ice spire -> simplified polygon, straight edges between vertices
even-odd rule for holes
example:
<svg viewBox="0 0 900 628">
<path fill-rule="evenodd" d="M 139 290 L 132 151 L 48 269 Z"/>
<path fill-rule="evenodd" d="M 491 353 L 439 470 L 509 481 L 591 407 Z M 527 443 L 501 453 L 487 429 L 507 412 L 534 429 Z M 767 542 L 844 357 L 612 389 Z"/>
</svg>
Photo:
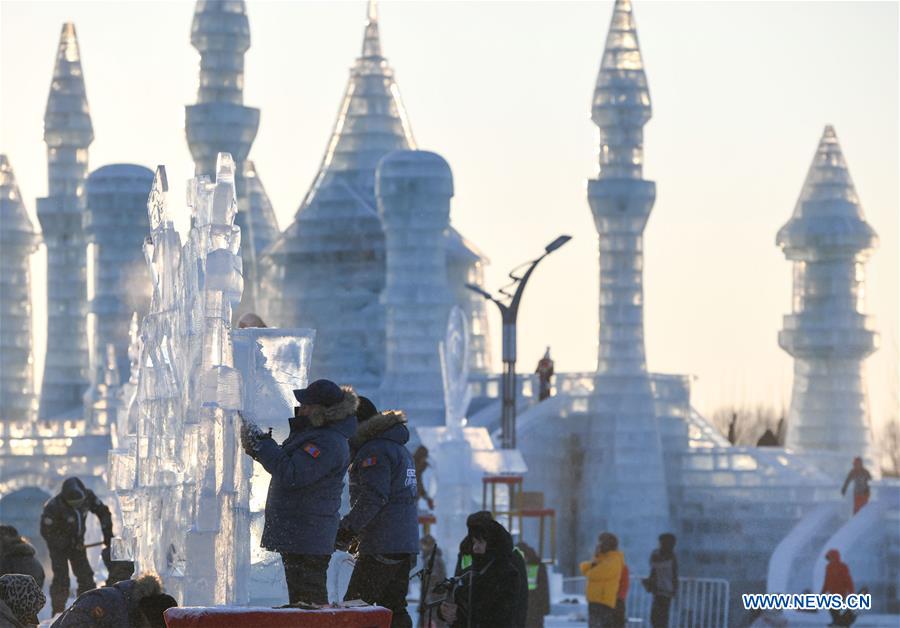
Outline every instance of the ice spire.
<svg viewBox="0 0 900 628">
<path fill-rule="evenodd" d="M 826 125 L 792 216 L 778 232 L 776 242 L 794 265 L 794 292 L 792 313 L 784 317 L 784 328 L 779 334 L 779 345 L 795 358 L 794 383 L 785 446 L 802 450 L 826 450 L 841 454 L 846 459 L 861 455 L 869 462 L 875 462 L 866 391 L 863 374 L 863 360 L 877 349 L 877 337 L 872 318 L 864 314 L 864 263 L 877 243 L 877 235 L 864 218 L 858 197 L 833 127 Z"/>
<path fill-rule="evenodd" d="M 600 130 L 599 177 L 588 182 L 588 198 L 599 236 L 600 278 L 599 345 L 598 368 L 591 406 L 592 420 L 600 436 L 585 457 L 595 463 L 583 476 L 602 478 L 583 498 L 591 504 L 589 511 L 607 514 L 601 529 L 621 531 L 629 561 L 646 560 L 658 531 L 667 529 L 669 513 L 662 449 L 650 379 L 646 367 L 643 318 L 643 232 L 655 200 L 655 183 L 642 179 L 643 126 L 651 117 L 649 94 L 630 0 L 616 1 L 593 97 L 592 117 Z M 597 525 L 580 532 L 581 551 L 590 551 Z"/>
<path fill-rule="evenodd" d="M 367 19 L 361 57 L 364 58 L 383 58 L 382 55 L 379 29 L 378 24 L 378 13 L 376 0 L 369 0 L 368 4 Z"/>
<path fill-rule="evenodd" d="M 0 336 L 0 422 L 30 423 L 36 417 L 37 399 L 34 393 L 33 366 L 33 333 L 31 320 L 30 271 L 30 256 L 36 250 L 40 239 L 28 215 L 20 194 L 13 170 L 6 155 L 0 153 L 0 327 L 4 331 Z"/>
<path fill-rule="evenodd" d="M 259 126 L 259 109 L 243 106 L 244 57 L 251 44 L 249 23 L 244 0 L 197 0 L 191 30 L 191 42 L 200 54 L 200 71 L 197 104 L 186 107 L 186 132 L 188 144 L 195 163 L 195 175 L 205 175 L 215 179 L 217 154 L 231 153 L 235 162 L 235 184 L 237 192 L 239 212 L 235 222 L 242 230 L 242 252 L 246 285 L 241 304 L 236 311 L 237 316 L 257 308 L 258 286 L 258 261 L 264 251 L 275 239 L 279 232 L 274 212 L 256 171 L 245 165 Z M 255 179 L 248 183 L 244 178 L 248 173 Z"/>
<path fill-rule="evenodd" d="M 84 187 L 88 166 L 88 148 L 94 138 L 86 95 L 79 47 L 74 24 L 66 22 L 62 27 L 52 82 L 45 115 L 44 139 L 48 150 L 48 196 L 38 200 L 37 211 L 48 253 L 48 326 L 47 349 L 40 407 L 40 418 L 56 417 L 74 410 L 79 416 L 83 393 L 87 384 L 88 362 L 85 327 L 86 305 L 86 248 L 82 226 L 82 215 L 84 211 Z"/>
<path fill-rule="evenodd" d="M 600 129 L 601 136 L 600 163 L 600 178 L 641 178 L 643 157 L 643 127 L 652 115 L 649 91 L 639 44 L 634 16 L 630 0 L 617 0 L 615 6 L 595 87 L 592 110 L 592 119 Z"/>
</svg>

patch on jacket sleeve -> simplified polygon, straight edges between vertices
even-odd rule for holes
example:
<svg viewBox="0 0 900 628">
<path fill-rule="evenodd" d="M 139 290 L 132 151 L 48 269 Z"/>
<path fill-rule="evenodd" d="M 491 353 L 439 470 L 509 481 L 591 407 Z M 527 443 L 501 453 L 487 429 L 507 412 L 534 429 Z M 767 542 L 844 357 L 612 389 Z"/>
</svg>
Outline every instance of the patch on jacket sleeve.
<svg viewBox="0 0 900 628">
<path fill-rule="evenodd" d="M 48 517 L 44 517 L 43 522 L 44 524 L 49 525 L 53 525 L 54 521 L 52 518 Z"/>
<path fill-rule="evenodd" d="M 105 613 L 104 608 L 98 605 L 93 608 L 91 612 L 92 617 L 96 619 L 100 619 L 104 617 Z"/>
<path fill-rule="evenodd" d="M 321 450 L 315 444 L 310 442 L 303 445 L 302 449 L 309 455 L 314 458 L 318 458 L 321 454 Z"/>
<path fill-rule="evenodd" d="M 360 466 L 364 468 L 376 465 L 377 463 L 377 457 L 371 456 L 361 461 Z"/>
</svg>

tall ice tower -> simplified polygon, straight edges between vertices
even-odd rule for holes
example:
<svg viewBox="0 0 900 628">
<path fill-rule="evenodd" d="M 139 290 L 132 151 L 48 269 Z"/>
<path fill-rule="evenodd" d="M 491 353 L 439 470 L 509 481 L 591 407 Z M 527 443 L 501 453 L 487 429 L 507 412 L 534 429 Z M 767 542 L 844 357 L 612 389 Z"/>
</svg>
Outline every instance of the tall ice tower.
<svg viewBox="0 0 900 628">
<path fill-rule="evenodd" d="M 34 391 L 32 348 L 33 344 L 30 260 L 40 241 L 22 200 L 13 170 L 5 154 L 0 154 L 0 330 L 0 422 L 31 423 L 36 416 L 37 400 Z"/>
<path fill-rule="evenodd" d="M 380 158 L 392 150 L 416 147 L 392 69 L 382 52 L 377 12 L 374 3 L 370 3 L 361 52 L 352 68 L 336 122 L 319 171 L 290 226 L 270 250 L 272 275 L 265 280 L 266 318 L 278 326 L 316 328 L 316 348 L 311 369 L 313 378 L 326 377 L 350 383 L 368 395 L 378 386 L 384 365 L 384 311 L 377 300 L 385 284 L 385 238 L 375 199 L 375 170 Z"/>
<path fill-rule="evenodd" d="M 241 228 L 243 267 L 245 289 L 237 315 L 258 309 L 258 261 L 263 252 L 275 239 L 279 232 L 274 212 L 253 165 L 247 158 L 258 129 L 260 110 L 243 105 L 244 56 L 250 46 L 250 29 L 244 0 L 198 0 L 191 29 L 191 43 L 200 53 L 200 73 L 197 103 L 186 107 L 186 131 L 189 148 L 195 163 L 195 175 L 206 175 L 214 180 L 217 156 L 220 152 L 232 154 L 236 166 L 235 177 L 239 211 L 235 222 Z"/>
<path fill-rule="evenodd" d="M 88 355 L 86 333 L 86 245 L 82 225 L 85 203 L 84 186 L 88 168 L 88 148 L 94 138 L 83 76 L 79 47 L 74 24 L 66 22 L 62 27 L 54 72 L 44 120 L 44 139 L 47 146 L 48 164 L 48 196 L 37 200 L 37 212 L 47 250 L 47 306 L 48 312 L 47 347 L 39 413 L 40 418 L 52 418 L 74 410 L 73 416 L 80 417 L 83 393 L 88 383 Z"/>
<path fill-rule="evenodd" d="M 779 334 L 779 345 L 794 358 L 794 383 L 785 445 L 793 449 L 829 451 L 843 455 L 847 460 L 859 455 L 871 464 L 875 462 L 867 396 L 863 375 L 863 360 L 877 349 L 877 338 L 872 318 L 864 314 L 865 262 L 877 242 L 876 233 L 866 221 L 834 129 L 826 125 L 791 219 L 778 231 L 776 242 L 794 266 L 792 313 L 784 317 L 784 328 Z"/>
<path fill-rule="evenodd" d="M 380 160 L 376 177 L 376 189 L 379 211 L 385 226 L 386 242 L 386 287 L 381 297 L 386 317 L 386 368 L 379 395 L 381 406 L 403 408 L 413 425 L 443 425 L 445 421 L 444 388 L 438 347 L 446 336 L 447 318 L 456 298 L 448 284 L 447 254 L 443 242 L 449 223 L 453 181 L 450 166 L 435 152 L 417 151 L 393 151 Z"/>
<path fill-rule="evenodd" d="M 598 368 L 590 404 L 596 435 L 586 446 L 589 481 L 585 496 L 601 520 L 593 530 L 583 530 L 589 536 L 603 529 L 617 532 L 630 561 L 643 561 L 655 545 L 656 536 L 668 528 L 669 511 L 661 444 L 650 380 L 646 366 L 643 325 L 643 232 L 655 199 L 655 184 L 642 178 L 643 148 L 643 127 L 651 117 L 650 98 L 630 0 L 616 1 L 593 97 L 592 118 L 600 131 L 599 176 L 588 183 L 588 198 L 599 237 L 600 287 Z"/>
</svg>

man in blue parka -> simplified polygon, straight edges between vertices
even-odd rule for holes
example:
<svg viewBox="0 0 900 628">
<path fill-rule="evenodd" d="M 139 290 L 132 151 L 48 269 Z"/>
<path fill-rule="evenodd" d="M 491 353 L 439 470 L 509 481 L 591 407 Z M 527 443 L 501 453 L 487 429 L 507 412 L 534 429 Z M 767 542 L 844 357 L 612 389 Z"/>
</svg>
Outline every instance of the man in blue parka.
<svg viewBox="0 0 900 628">
<path fill-rule="evenodd" d="M 290 603 L 302 602 L 323 605 L 327 603 L 326 573 L 338 529 L 343 481 L 350 458 L 348 439 L 355 433 L 357 420 L 355 414 L 358 403 L 357 395 L 348 387 L 342 388 L 328 380 L 317 380 L 304 389 L 293 391 L 299 404 L 290 420 L 290 435 L 280 446 L 268 435 L 261 432 L 257 426 L 245 422 L 241 435 L 244 450 L 272 475 L 267 497 L 261 546 L 282 555 Z"/>
<path fill-rule="evenodd" d="M 354 459 L 349 473 L 351 511 L 342 519 L 338 533 L 337 547 L 344 550 L 355 537 L 359 542 L 358 557 L 344 600 L 359 599 L 388 608 L 393 612 L 392 628 L 411 628 L 412 622 L 406 607 L 409 576 L 418 548 L 417 487 L 415 464 L 405 445 L 409 439 L 406 416 L 400 411 L 388 411 L 379 414 L 373 404 L 361 396 L 357 416 L 360 424 L 350 443 Z"/>
<path fill-rule="evenodd" d="M 94 589 L 79 596 L 73 604 L 52 624 L 52 628 L 164 628 L 166 624 L 163 615 L 166 609 L 177 606 L 175 599 L 164 593 L 161 581 L 155 574 L 145 573 L 135 579 L 121 581 L 112 586 Z"/>
</svg>

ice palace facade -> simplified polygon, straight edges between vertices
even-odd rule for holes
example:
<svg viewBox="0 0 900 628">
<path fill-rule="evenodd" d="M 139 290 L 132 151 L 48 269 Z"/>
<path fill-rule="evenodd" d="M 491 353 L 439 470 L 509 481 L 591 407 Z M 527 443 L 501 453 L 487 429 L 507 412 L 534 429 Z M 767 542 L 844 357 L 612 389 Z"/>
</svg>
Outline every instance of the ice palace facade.
<svg viewBox="0 0 900 628">
<path fill-rule="evenodd" d="M 124 527 L 115 550 L 172 577 L 174 591 L 191 603 L 245 603 L 248 581 L 251 548 L 227 557 L 217 546 L 230 535 L 248 538 L 253 527 L 252 472 L 244 465 L 234 439 L 234 413 L 256 406 L 260 425 L 271 410 L 291 404 L 274 392 L 317 373 L 355 383 L 394 405 L 413 408 L 413 426 L 439 426 L 448 416 L 438 346 L 453 303 L 459 305 L 472 331 L 469 428 L 497 429 L 500 405 L 491 397 L 485 305 L 461 286 L 479 282 L 484 258 L 448 224 L 453 177 L 440 156 L 417 150 L 392 72 L 381 52 L 377 15 L 371 7 L 362 52 L 354 68 L 322 166 L 292 225 L 280 236 L 272 231 L 272 207 L 247 155 L 258 125 L 258 110 L 242 106 L 243 55 L 250 43 L 244 2 L 197 3 L 191 38 L 202 57 L 198 104 L 187 109 L 187 134 L 197 167 L 191 207 L 196 221 L 183 249 L 160 206 L 165 174 L 157 171 L 151 202 L 149 256 L 155 299 L 136 322 L 125 308 L 99 308 L 123 296 L 103 294 L 110 282 L 100 274 L 90 313 L 114 317 L 116 332 L 88 347 L 53 345 L 44 382 L 72 399 L 41 402 L 42 421 L 4 412 L 0 468 L 3 517 L 23 491 L 53 492 L 64 475 L 102 476 L 111 444 L 109 480 L 117 493 Z M 643 130 L 652 108 L 630 1 L 615 2 L 592 105 L 593 120 L 600 130 L 599 172 L 587 187 L 600 245 L 600 339 L 597 372 L 559 374 L 556 395 L 541 403 L 527 393 L 520 396 L 519 449 L 529 469 L 526 480 L 557 512 L 560 543 L 558 570 L 571 575 L 577 561 L 590 554 L 599 530 L 618 531 L 633 572 L 641 573 L 659 532 L 676 532 L 682 575 L 726 578 L 732 587 L 732 619 L 739 620 L 739 592 L 819 590 L 827 548 L 840 548 L 858 583 L 870 586 L 878 613 L 900 613 L 900 485 L 876 480 L 871 503 L 855 517 L 836 491 L 853 454 L 872 460 L 874 449 L 866 408 L 862 361 L 877 345 L 862 299 L 863 263 L 876 238 L 865 221 L 833 128 L 824 132 L 792 218 L 778 234 L 778 243 L 796 268 L 794 310 L 786 319 L 778 341 L 797 361 L 786 448 L 733 447 L 691 407 L 688 377 L 647 373 L 643 335 L 642 234 L 655 200 L 655 186 L 642 175 Z M 74 26 L 64 25 L 46 120 L 51 193 L 38 207 L 50 261 L 49 281 L 55 310 L 88 328 L 88 240 L 100 233 L 85 227 L 103 210 L 92 210 L 86 151 L 92 135 Z M 18 246 L 3 250 L 22 271 L 37 234 L 20 220 L 6 222 L 6 212 L 23 215 L 10 170 L 4 167 L 4 231 L 12 226 Z M 308 332 L 276 329 L 229 331 L 254 272 L 260 288 L 251 304 L 271 323 L 316 328 L 315 352 Z M 30 363 L 3 344 L 3 365 L 18 356 L 14 372 L 23 384 L 8 407 L 33 408 L 29 395 Z M 423 387 L 440 397 L 416 398 L 404 386 L 403 365 L 416 360 Z M 293 369 L 276 377 L 266 350 L 293 345 Z M 3 287 L 3 326 L 22 305 L 22 294 Z M 825 437 L 848 430 L 863 437 L 847 448 Z M 173 373 L 193 373 L 190 391 L 173 388 Z M 123 241 L 120 253 L 96 259 L 135 259 L 134 243 Z M 425 318 L 408 305 L 424 299 L 435 306 Z M 204 563 L 189 575 L 186 556 L 215 557 Z M 335 276 L 350 278 L 338 296 L 327 291 Z M 184 516 L 163 518 L 162 497 Z M 74 236 L 64 241 L 57 236 L 61 219 Z M 147 493 L 155 478 L 164 478 L 164 492 Z M 355 316 L 343 319 L 330 310 L 336 303 Z M 121 330 L 129 324 L 132 336 L 126 349 Z M 184 335 L 187 324 L 197 324 L 197 338 Z M 200 412 L 194 423 L 186 419 L 189 406 Z M 212 516 L 197 520 L 201 502 Z M 129 355 L 129 373 L 122 372 L 123 355 Z M 443 247 L 422 247 L 423 241 L 443 242 Z"/>
</svg>

